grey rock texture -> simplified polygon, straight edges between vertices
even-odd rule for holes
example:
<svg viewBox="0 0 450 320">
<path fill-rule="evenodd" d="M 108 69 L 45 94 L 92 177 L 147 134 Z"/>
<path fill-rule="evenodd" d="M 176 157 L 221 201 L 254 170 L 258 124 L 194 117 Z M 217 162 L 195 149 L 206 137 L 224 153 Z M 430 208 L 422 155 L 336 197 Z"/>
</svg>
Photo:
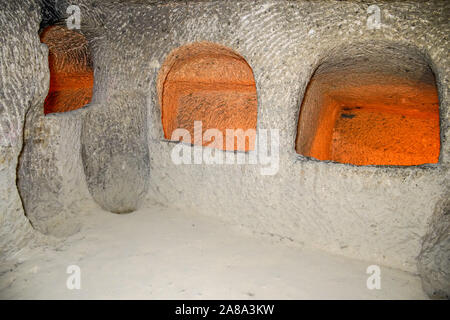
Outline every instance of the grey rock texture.
<svg viewBox="0 0 450 320">
<path fill-rule="evenodd" d="M 56 236 L 67 236 L 77 231 L 79 227 L 76 218 L 85 201 L 90 199 L 82 169 L 80 137 L 83 109 L 70 112 L 50 114 L 44 117 L 42 104 L 28 112 L 25 126 L 24 145 L 20 158 L 17 183 L 27 216 L 34 228 L 45 234 Z"/>
<path fill-rule="evenodd" d="M 86 177 L 90 192 L 97 203 L 106 210 L 117 213 L 128 213 L 138 209 L 148 190 L 148 184 L 149 158 L 147 140 L 146 112 L 145 107 L 146 103 L 145 96 L 139 92 L 124 91 L 112 94 L 104 103 L 91 105 L 87 111 L 84 118 L 81 138 L 82 144 L 82 155 Z"/>
<path fill-rule="evenodd" d="M 23 147 L 19 157 L 19 163 L 17 167 L 17 185 L 26 215 L 34 228 L 45 234 L 56 236 L 66 236 L 75 232 L 80 228 L 76 218 L 80 208 L 85 200 L 90 200 L 82 170 L 80 147 L 81 117 L 82 110 L 57 114 L 44 115 L 43 100 L 33 105 L 27 110 L 23 131 Z M 72 46 L 65 57 L 57 57 L 59 69 L 62 64 L 71 65 L 77 62 L 81 65 L 88 63 L 90 59 L 83 55 L 84 51 Z M 43 60 L 45 68 L 45 81 L 41 81 L 43 86 L 43 97 L 47 96 L 49 79 L 48 60 L 48 50 L 46 44 L 39 44 L 44 51 Z M 36 2 L 33 7 L 35 12 L 41 12 L 40 2 Z M 37 30 L 33 30 L 32 35 L 38 37 Z M 39 14 L 37 26 L 42 18 Z"/>
<path fill-rule="evenodd" d="M 436 211 L 429 226 L 429 230 L 425 237 L 420 254 L 418 258 L 418 267 L 422 280 L 423 287 L 429 296 L 435 298 L 450 299 L 450 199 L 448 198 L 436 206 Z"/>
<path fill-rule="evenodd" d="M 262 234 L 268 234 L 301 244 L 422 274 L 427 293 L 442 297 L 448 292 L 448 214 L 444 214 L 449 196 L 448 183 L 450 159 L 449 88 L 450 65 L 448 56 L 450 3 L 443 1 L 380 1 L 382 24 L 380 29 L 367 29 L 369 1 L 102 1 L 70 1 L 81 8 L 81 31 L 88 39 L 93 59 L 95 78 L 93 102 L 83 110 L 80 125 L 78 116 L 41 120 L 31 126 L 48 137 L 49 145 L 60 146 L 67 141 L 67 149 L 39 151 L 33 146 L 25 148 L 36 155 L 28 159 L 24 156 L 23 174 L 35 172 L 30 181 L 37 181 L 24 199 L 37 199 L 37 205 L 26 203 L 25 208 L 42 207 L 42 221 L 62 221 L 70 192 L 55 194 L 56 186 L 65 186 L 66 190 L 77 190 L 75 199 L 87 194 L 85 185 L 78 181 L 85 175 L 90 194 L 103 208 L 115 212 L 127 212 L 151 202 L 192 209 L 200 213 L 212 215 Z M 317 161 L 298 155 L 295 149 L 299 108 L 312 73 L 330 56 L 352 46 L 359 47 L 358 54 L 364 55 L 364 47 L 382 48 L 387 45 L 400 55 L 402 48 L 413 47 L 434 72 L 439 92 L 441 125 L 441 151 L 439 164 L 407 167 L 373 166 L 357 166 Z M 174 146 L 163 138 L 157 85 L 158 73 L 169 53 L 180 46 L 198 41 L 207 41 L 224 45 L 240 54 L 253 69 L 258 95 L 258 129 L 280 129 L 280 160 L 278 173 L 273 176 L 261 176 L 260 170 L 263 165 L 175 165 L 169 157 Z M 25 112 L 42 103 L 48 88 L 48 72 L 45 61 L 46 55 L 37 35 L 40 11 L 30 2 L 3 1 L 0 15 L 2 50 L 0 111 L 3 137 L 0 167 L 0 247 L 4 255 L 21 246 L 32 231 L 23 213 L 15 185 L 17 158 L 22 147 Z M 52 13 L 63 18 L 68 2 L 58 0 L 58 8 Z M 34 195 L 42 188 L 52 195 L 45 210 L 44 199 Z M 69 175 L 54 169 L 73 159 Z M 49 159 L 49 166 L 39 169 L 36 161 Z M 32 135 L 24 138 L 31 144 L 39 143 Z M 75 142 L 79 133 L 81 143 Z"/>
<path fill-rule="evenodd" d="M 40 43 L 38 34 L 40 19 L 40 7 L 33 1 L 9 1 L 1 0 L 0 5 L 0 108 L 0 259 L 2 260 L 25 246 L 32 239 L 36 236 L 24 214 L 21 201 L 16 185 L 16 171 L 18 163 L 18 157 L 22 148 L 25 117 L 29 110 L 42 104 L 47 93 L 49 80 L 47 59 L 48 49 Z"/>
</svg>

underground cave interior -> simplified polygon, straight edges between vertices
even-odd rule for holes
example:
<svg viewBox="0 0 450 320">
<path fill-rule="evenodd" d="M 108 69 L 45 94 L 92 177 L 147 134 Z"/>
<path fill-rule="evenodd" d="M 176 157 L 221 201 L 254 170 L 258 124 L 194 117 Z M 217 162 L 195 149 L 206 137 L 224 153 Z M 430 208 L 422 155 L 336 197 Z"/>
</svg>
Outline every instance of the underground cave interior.
<svg viewBox="0 0 450 320">
<path fill-rule="evenodd" d="M 390 165 L 405 166 L 438 163 L 440 146 L 439 103 L 434 74 L 422 56 L 413 50 L 403 51 L 392 48 L 375 57 L 366 55 L 356 49 L 354 53 L 340 53 L 327 57 L 315 71 L 307 87 L 300 109 L 296 142 L 296 153 L 321 160 L 328 160 L 356 165 Z M 203 145 L 227 150 L 226 141 L 202 140 L 194 136 L 194 121 L 202 121 L 202 137 L 208 129 L 217 129 L 224 133 L 226 129 L 239 130 L 257 129 L 257 94 L 253 71 L 244 58 L 237 53 L 223 46 L 206 42 L 189 44 L 173 50 L 166 59 L 159 74 L 157 85 L 164 135 L 169 141 L 177 127 L 189 130 L 191 141 L 184 141 L 195 145 L 200 140 Z M 91 101 L 94 81 L 92 64 L 86 39 L 80 34 L 60 26 L 49 26 L 41 34 L 41 41 L 49 46 L 50 89 L 44 104 L 44 113 L 65 112 L 83 107 Z M 232 150 L 247 151 L 254 149 L 255 136 L 245 136 L 245 147 L 235 139 Z M 398 69 L 400 58 L 412 65 Z"/>
<path fill-rule="evenodd" d="M 14 67 L 6 68 L 5 89 L 21 86 L 10 110 L 16 111 L 18 129 L 11 159 L 18 159 L 20 172 L 12 162 L 5 191 L 17 199 L 15 208 L 6 203 L 6 223 L 2 233 L 9 253 L 24 236 L 32 235 L 44 242 L 51 238 L 39 234 L 62 236 L 54 241 L 78 245 L 83 259 L 84 246 L 92 248 L 88 255 L 97 258 L 99 252 L 122 253 L 113 243 L 107 241 L 99 246 L 96 232 L 103 227 L 105 238 L 120 241 L 126 256 L 110 259 L 122 262 L 127 275 L 133 243 L 143 243 L 143 254 L 150 252 L 149 244 L 161 243 L 169 229 L 175 236 L 174 248 L 186 242 L 185 230 L 173 228 L 173 221 L 193 205 L 192 220 L 182 225 L 191 228 L 204 215 L 212 215 L 231 223 L 244 223 L 255 233 L 276 231 L 297 245 L 316 245 L 319 249 L 412 272 L 418 272 L 427 284 L 426 292 L 434 296 L 435 288 L 446 284 L 445 245 L 448 211 L 448 60 L 444 53 L 446 38 L 434 30 L 445 30 L 444 19 L 432 16 L 442 8 L 437 5 L 420 12 L 424 19 L 404 21 L 401 17 L 410 7 L 392 10 L 393 16 L 400 18 L 382 37 L 375 31 L 349 30 L 345 36 L 321 26 L 308 31 L 303 24 L 278 24 L 273 10 L 263 21 L 258 6 L 236 11 L 245 24 L 229 23 L 230 33 L 221 33 L 212 28 L 216 3 L 198 7 L 206 13 L 193 22 L 190 7 L 181 6 L 128 8 L 124 5 L 107 8 L 119 18 L 105 27 L 106 17 L 94 14 L 97 8 L 84 15 L 81 33 L 67 30 L 60 24 L 38 33 L 49 50 L 39 43 L 36 31 L 45 28 L 38 11 L 33 16 L 25 11 L 18 22 L 4 25 L 12 40 L 2 54 Z M 253 166 L 177 166 L 169 157 L 176 146 L 172 135 L 176 128 L 187 128 L 193 138 L 188 144 L 196 144 L 193 126 L 194 120 L 203 120 L 203 137 L 206 130 L 281 128 L 281 169 L 276 177 L 260 177 Z M 154 217 L 155 203 L 181 207 L 180 212 L 172 208 L 173 220 L 164 215 Z M 161 31 L 147 19 L 127 21 L 134 14 L 140 18 L 156 17 L 171 22 Z M 204 233 L 193 227 L 193 242 L 204 243 Z M 280 2 L 279 12 L 297 14 L 296 7 L 283 7 Z M 314 15 L 304 15 L 305 22 L 322 22 Z M 160 232 L 149 241 L 149 225 Z M 250 151 L 256 144 L 250 139 L 242 150 Z M 238 151 L 237 144 L 231 148 L 218 144 L 217 149 Z M 75 241 L 87 235 L 91 235 L 92 242 Z M 278 26 L 266 32 L 261 23 Z M 111 232 L 110 224 L 127 233 Z M 73 222 L 78 224 L 67 233 L 66 226 Z M 100 229 L 88 230 L 94 221 Z M 119 29 L 119 20 L 127 23 L 125 28 Z M 145 262 L 133 260 L 135 265 L 146 266 Z M 329 9 L 319 6 L 315 10 L 322 12 Z M 213 146 L 212 142 L 205 140 L 203 146 Z M 131 215 L 110 214 L 133 211 Z M 41 229 L 33 221 L 43 221 Z M 249 262 L 261 265 L 261 259 Z"/>
</svg>

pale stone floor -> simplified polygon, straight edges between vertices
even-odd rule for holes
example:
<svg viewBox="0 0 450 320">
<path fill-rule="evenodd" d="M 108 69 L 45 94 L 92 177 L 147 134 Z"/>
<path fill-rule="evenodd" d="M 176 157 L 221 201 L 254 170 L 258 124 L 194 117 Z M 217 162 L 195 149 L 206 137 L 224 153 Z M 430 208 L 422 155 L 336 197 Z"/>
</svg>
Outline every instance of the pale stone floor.
<svg viewBox="0 0 450 320">
<path fill-rule="evenodd" d="M 373 263 L 349 259 L 282 243 L 266 238 L 261 238 L 212 218 L 201 216 L 194 213 L 158 207 L 152 207 L 125 215 L 116 215 L 93 208 L 83 216 L 83 227 L 81 231 L 61 242 L 57 249 L 48 247 L 23 250 L 11 262 L 12 266 L 0 268 L 0 298 L 7 299 L 257 299 L 426 299 L 417 276 L 397 270 L 381 267 L 381 290 L 368 290 L 366 284 L 367 277 L 366 268 Z M 69 265 L 79 265 L 81 273 L 81 289 L 68 290 L 66 283 L 69 276 L 66 272 Z"/>
</svg>

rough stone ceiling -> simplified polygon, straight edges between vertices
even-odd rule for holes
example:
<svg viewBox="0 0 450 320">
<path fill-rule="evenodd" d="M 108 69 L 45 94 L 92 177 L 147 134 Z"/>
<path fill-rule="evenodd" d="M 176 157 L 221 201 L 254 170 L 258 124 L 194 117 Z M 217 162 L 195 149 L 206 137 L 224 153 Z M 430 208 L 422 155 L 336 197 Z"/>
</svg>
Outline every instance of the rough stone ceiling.
<svg viewBox="0 0 450 320">
<path fill-rule="evenodd" d="M 84 36 L 76 32 L 69 30 L 62 26 L 56 26 L 45 29 L 41 34 L 41 41 L 48 46 L 51 57 L 55 61 L 51 67 L 68 72 L 70 67 L 77 69 L 77 70 L 92 66 L 92 62 L 90 57 L 87 42 Z"/>
</svg>

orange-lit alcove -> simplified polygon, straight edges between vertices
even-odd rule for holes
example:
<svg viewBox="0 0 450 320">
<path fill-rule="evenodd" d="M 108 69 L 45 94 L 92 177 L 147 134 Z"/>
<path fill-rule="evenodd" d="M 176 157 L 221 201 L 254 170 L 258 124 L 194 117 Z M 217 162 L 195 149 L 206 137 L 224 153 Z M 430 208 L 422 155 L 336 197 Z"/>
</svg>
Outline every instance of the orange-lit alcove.
<svg viewBox="0 0 450 320">
<path fill-rule="evenodd" d="M 434 74 L 421 54 L 410 48 L 376 44 L 360 50 L 356 47 L 344 48 L 335 52 L 322 62 L 313 75 L 306 90 L 300 112 L 296 145 L 297 153 L 318 159 L 358 165 L 417 165 L 429 163 L 438 163 L 440 147 L 439 103 Z"/>
<path fill-rule="evenodd" d="M 245 60 L 240 55 L 225 47 L 215 44 L 202 42 L 183 46 L 170 53 L 161 69 L 158 80 L 158 89 L 164 135 L 166 139 L 171 139 L 173 131 L 178 128 L 183 128 L 189 131 L 192 141 L 184 141 L 190 143 L 194 143 L 194 121 L 202 121 L 202 134 L 208 129 L 218 129 L 224 134 L 224 146 L 220 149 L 227 150 L 225 137 L 226 129 L 243 130 L 256 129 L 257 115 L 257 98 L 255 82 L 252 70 Z M 254 148 L 254 135 L 246 141 L 244 150 L 235 143 L 233 150 L 249 151 Z M 203 141 L 203 145 L 208 145 L 212 141 Z"/>
<path fill-rule="evenodd" d="M 92 65 L 85 37 L 78 33 L 61 26 L 55 25 L 46 28 L 40 35 L 41 41 L 47 45 L 49 49 L 50 86 L 49 91 L 44 103 L 44 114 L 70 111 L 80 108 L 89 103 L 92 97 L 93 83 L 93 74 Z"/>
</svg>

